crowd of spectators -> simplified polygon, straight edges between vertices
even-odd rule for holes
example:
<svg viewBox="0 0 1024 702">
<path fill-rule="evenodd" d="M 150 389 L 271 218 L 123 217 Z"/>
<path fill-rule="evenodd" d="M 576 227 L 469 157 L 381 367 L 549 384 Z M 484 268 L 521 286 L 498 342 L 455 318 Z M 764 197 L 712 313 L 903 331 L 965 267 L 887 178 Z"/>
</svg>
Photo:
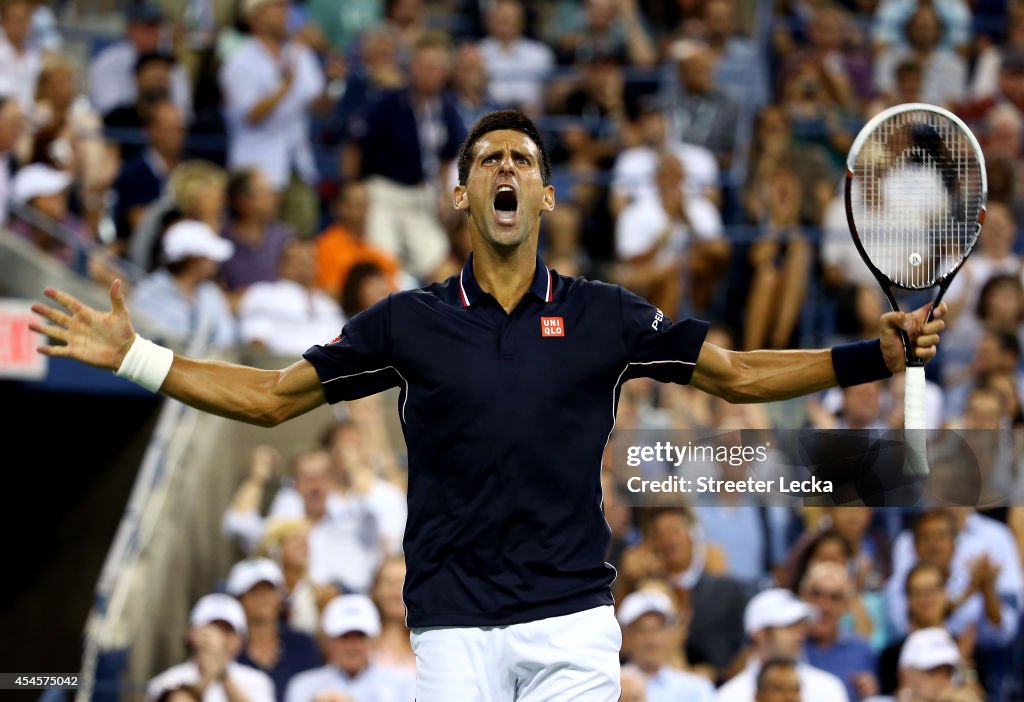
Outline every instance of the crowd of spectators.
<svg viewBox="0 0 1024 702">
<path fill-rule="evenodd" d="M 468 127 L 490 109 L 516 106 L 537 119 L 552 159 L 558 206 L 542 223 L 541 255 L 558 272 L 619 282 L 650 299 L 670 316 L 695 315 L 714 322 L 711 342 L 741 349 L 817 344 L 874 335 L 884 301 L 850 241 L 840 187 L 846 152 L 863 121 L 890 104 L 922 100 L 946 106 L 967 120 L 985 146 L 991 196 L 982 242 L 949 292 L 950 313 L 939 359 L 929 364 L 928 423 L 966 431 L 933 467 L 937 477 L 966 450 L 981 464 L 983 514 L 966 507 L 923 512 L 761 505 L 730 495 L 676 509 L 631 506 L 612 465 L 606 498 L 624 644 L 623 699 L 825 700 L 1009 700 L 1024 693 L 1021 620 L 1024 526 L 1021 451 L 1024 317 L 1023 240 L 1024 4 L 1019 0 L 359 0 L 262 0 L 126 3 L 124 38 L 92 47 L 86 66 L 75 61 L 46 0 L 2 0 L 0 15 L 0 224 L 97 283 L 129 279 L 129 305 L 165 342 L 236 346 L 289 357 L 336 336 L 345 320 L 393 292 L 457 273 L 469 251 L 467 224 L 452 208 L 453 159 Z M 224 531 L 248 556 L 226 576 L 225 592 L 199 600 L 191 616 L 190 660 L 151 681 L 153 699 L 346 700 L 407 699 L 413 667 L 401 606 L 402 458 L 374 426 L 381 408 L 374 404 L 330 431 L 321 447 L 289 455 L 291 484 L 269 495 L 281 459 L 261 448 L 224 519 Z M 882 431 L 902 426 L 901 379 L 895 379 L 768 408 L 732 407 L 687 388 L 633 380 L 622 391 L 618 430 L 832 428 Z M 751 466 L 680 467 L 740 478 Z"/>
</svg>

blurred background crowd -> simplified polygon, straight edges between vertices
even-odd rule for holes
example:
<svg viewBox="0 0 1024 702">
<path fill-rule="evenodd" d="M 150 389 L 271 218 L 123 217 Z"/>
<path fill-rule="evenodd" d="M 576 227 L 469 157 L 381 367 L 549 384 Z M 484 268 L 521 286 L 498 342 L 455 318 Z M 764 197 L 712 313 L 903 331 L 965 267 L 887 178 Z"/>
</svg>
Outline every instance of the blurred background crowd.
<svg viewBox="0 0 1024 702">
<path fill-rule="evenodd" d="M 536 119 L 552 158 L 557 207 L 542 222 L 541 255 L 558 272 L 622 283 L 674 316 L 698 316 L 713 321 L 712 342 L 739 349 L 824 345 L 874 334 L 885 302 L 850 240 L 841 194 L 847 148 L 865 119 L 892 104 L 921 101 L 947 106 L 968 122 L 985 147 L 991 196 L 982 241 L 948 294 L 951 309 L 940 355 L 929 367 L 929 426 L 984 431 L 965 443 L 984 473 L 984 516 L 967 507 L 924 512 L 758 505 L 733 496 L 677 508 L 633 507 L 615 484 L 606 491 L 624 646 L 623 700 L 864 700 L 880 694 L 910 700 L 1024 700 L 1021 552 L 1024 548 L 1024 500 L 1022 374 L 1024 171 L 1024 2 L 1005 0 L 171 0 L 156 4 L 123 2 L 124 35 L 89 46 L 87 62 L 67 50 L 69 28 L 87 5 L 59 0 L 2 0 L 0 15 L 0 225 L 97 283 L 128 280 L 130 309 L 171 346 L 202 338 L 210 345 L 291 357 L 337 336 L 344 321 L 390 293 L 457 274 L 470 251 L 467 224 L 451 207 L 455 153 L 468 128 L 488 110 L 517 106 Z M 223 531 L 246 557 L 192 611 L 188 662 L 152 680 L 148 694 L 159 700 L 406 700 L 414 667 L 401 604 L 404 456 L 381 428 L 390 409 L 371 397 L 325 434 L 322 445 L 282 457 L 261 447 L 223 520 Z M 902 418 L 900 378 L 767 407 L 731 407 L 684 388 L 632 381 L 623 389 L 619 429 L 899 428 Z M 747 467 L 719 466 L 719 474 L 742 475 Z"/>
</svg>

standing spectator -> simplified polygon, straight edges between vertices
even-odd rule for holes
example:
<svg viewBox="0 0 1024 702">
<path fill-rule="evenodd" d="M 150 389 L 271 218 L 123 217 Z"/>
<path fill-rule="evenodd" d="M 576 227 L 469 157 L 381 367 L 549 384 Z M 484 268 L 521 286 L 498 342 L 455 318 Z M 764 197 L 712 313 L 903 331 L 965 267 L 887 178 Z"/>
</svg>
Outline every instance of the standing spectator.
<svg viewBox="0 0 1024 702">
<path fill-rule="evenodd" d="M 415 655 L 411 646 L 410 633 L 406 623 L 406 611 L 402 594 L 406 573 L 405 558 L 401 555 L 391 555 L 383 561 L 377 572 L 371 593 L 382 619 L 382 630 L 375 646 L 373 660 L 378 664 L 406 670 L 415 674 Z"/>
<path fill-rule="evenodd" d="M 799 600 L 788 590 L 778 588 L 761 592 L 750 600 L 744 615 L 744 631 L 753 639 L 753 649 L 745 669 L 718 689 L 717 702 L 749 702 L 755 698 L 758 673 L 762 664 L 775 658 L 798 659 L 803 651 L 812 609 Z M 801 693 L 808 701 L 848 702 L 847 691 L 838 677 L 802 661 L 796 664 Z"/>
<path fill-rule="evenodd" d="M 13 150 L 23 132 L 25 123 L 24 115 L 19 102 L 15 99 L 4 95 L 0 95 L 0 228 L 7 225 L 8 205 L 12 193 L 11 184 Z"/>
<path fill-rule="evenodd" d="M 117 107 L 136 103 L 139 97 L 137 85 L 133 78 L 139 57 L 148 54 L 164 52 L 169 48 L 162 40 L 161 31 L 163 15 L 159 8 L 145 1 L 133 5 L 127 14 L 126 38 L 105 49 L 92 59 L 89 68 L 89 96 L 94 107 L 104 116 Z M 184 66 L 177 64 L 172 67 L 169 87 L 170 97 L 184 117 L 190 118 L 192 109 L 192 86 Z"/>
<path fill-rule="evenodd" d="M 168 100 L 154 104 L 149 112 L 146 130 L 148 145 L 137 157 L 125 162 L 113 185 L 115 195 L 114 216 L 119 239 L 124 240 L 128 239 L 141 220 L 145 208 L 160 198 L 165 190 L 172 171 L 182 162 L 184 153 L 185 131 L 182 117 L 176 106 Z"/>
<path fill-rule="evenodd" d="M 677 93 L 672 111 L 673 133 L 679 139 L 708 148 L 717 158 L 721 168 L 729 168 L 732 160 L 739 123 L 740 111 L 738 102 L 714 82 L 715 58 L 713 51 L 705 45 L 689 40 L 682 40 L 673 45 L 670 53 L 677 63 L 678 79 Z"/>
<path fill-rule="evenodd" d="M 872 37 L 877 51 L 890 47 L 901 47 L 907 44 L 905 28 L 916 10 L 925 5 L 917 0 L 880 0 L 877 4 L 873 20 Z M 942 38 L 942 47 L 957 50 L 966 49 L 971 39 L 971 12 L 968 1 L 962 0 L 935 0 L 928 3 L 927 7 L 933 7 L 941 23 L 947 30 Z"/>
<path fill-rule="evenodd" d="M 670 651 L 668 632 L 677 615 L 669 596 L 660 590 L 649 589 L 635 591 L 623 599 L 617 609 L 617 618 L 623 630 L 623 655 L 644 673 L 647 679 L 646 691 L 648 702 L 670 702 L 683 699 L 693 702 L 711 702 L 714 698 L 714 688 L 706 678 L 695 674 L 672 668 L 667 661 Z"/>
<path fill-rule="evenodd" d="M 127 162 L 142 152 L 145 146 L 141 141 L 137 132 L 141 131 L 150 120 L 152 110 L 156 104 L 169 100 L 172 83 L 173 69 L 176 61 L 173 55 L 168 53 L 147 53 L 139 56 L 135 63 L 134 80 L 137 89 L 132 102 L 118 105 L 104 115 L 104 125 L 111 141 L 118 143 L 122 159 Z"/>
<path fill-rule="evenodd" d="M 233 251 L 232 243 L 220 237 L 204 223 L 192 220 L 185 220 L 172 225 L 163 236 L 162 243 L 164 266 L 139 282 L 132 296 L 132 305 L 139 315 L 146 318 L 154 329 L 159 330 L 166 339 L 181 343 L 190 341 L 198 334 L 207 332 L 210 345 L 215 348 L 224 348 L 234 345 L 237 339 L 235 322 L 225 297 L 218 286 L 213 282 L 219 264 L 228 259 Z"/>
<path fill-rule="evenodd" d="M 875 657 L 866 641 L 855 635 L 841 635 L 840 626 L 841 620 L 849 611 L 851 601 L 856 593 L 846 571 L 842 566 L 832 563 L 820 563 L 809 569 L 801 584 L 799 593 L 802 599 L 816 609 L 816 615 L 812 617 L 804 650 L 807 662 L 838 677 L 845 685 L 849 700 L 860 700 L 878 693 L 878 681 L 875 675 L 876 664 Z"/>
<path fill-rule="evenodd" d="M 225 63 L 220 72 L 220 84 L 224 97 L 229 140 L 229 166 L 234 169 L 249 166 L 261 169 L 275 191 L 282 195 L 282 219 L 292 225 L 300 236 L 310 236 L 316 221 L 316 200 L 312 188 L 317 182 L 317 170 L 309 134 L 309 111 L 325 90 L 324 76 L 312 50 L 303 44 L 289 41 L 287 32 L 288 4 L 285 0 L 245 0 L 244 13 L 253 34 Z"/>
<path fill-rule="evenodd" d="M 439 220 L 439 206 L 450 208 L 450 197 L 440 198 L 439 191 L 448 181 L 448 173 L 466 132 L 451 96 L 444 91 L 450 68 L 448 46 L 438 37 L 427 35 L 416 46 L 411 67 L 409 88 L 384 95 L 368 112 L 358 138 L 358 152 L 362 175 L 368 179 L 369 208 L 366 231 L 369 242 L 382 248 L 398 259 L 416 278 L 427 279 L 445 258 L 449 242 Z"/>
<path fill-rule="evenodd" d="M 334 338 L 342 327 L 344 320 L 339 304 L 315 286 L 316 258 L 315 244 L 310 241 L 292 240 L 285 245 L 281 254 L 278 279 L 272 282 L 257 282 L 246 288 L 239 301 L 238 312 L 241 341 L 252 349 L 280 356 L 292 356 L 313 345 Z"/>
<path fill-rule="evenodd" d="M 464 44 L 455 49 L 451 77 L 451 85 L 456 107 L 463 124 L 467 126 L 475 124 L 477 120 L 499 107 L 491 99 L 488 92 L 489 79 L 486 64 L 480 47 L 474 44 Z"/>
<path fill-rule="evenodd" d="M 704 39 L 716 58 L 715 76 L 716 84 L 731 91 L 736 98 L 750 107 L 757 107 L 767 102 L 770 84 L 766 69 L 766 64 L 761 58 L 753 40 L 736 35 L 736 0 L 708 0 L 704 5 Z"/>
<path fill-rule="evenodd" d="M 272 282 L 279 279 L 284 250 L 294 235 L 292 231 L 277 221 L 280 198 L 263 171 L 257 168 L 244 168 L 231 174 L 228 180 L 226 193 L 229 211 L 229 220 L 223 235 L 234 243 L 235 251 L 232 257 L 221 266 L 219 275 L 226 289 L 237 297 L 242 295 L 249 286 L 261 282 Z"/>
<path fill-rule="evenodd" d="M 959 102 L 965 98 L 967 85 L 967 65 L 963 58 L 951 49 L 942 47 L 943 25 L 938 13 L 931 5 L 922 4 L 916 9 L 907 22 L 905 31 L 909 48 L 905 49 L 894 47 L 888 49 L 879 56 L 875 68 L 875 85 L 881 92 L 893 91 L 896 67 L 904 60 L 912 58 L 919 62 L 923 70 L 922 98 L 926 102 L 943 105 Z"/>
<path fill-rule="evenodd" d="M 618 63 L 641 67 L 654 66 L 657 61 L 657 51 L 644 25 L 643 13 L 636 0 L 586 0 L 581 3 L 559 3 L 552 22 L 560 63 L 571 65 L 579 65 L 595 54 L 613 55 Z"/>
<path fill-rule="evenodd" d="M 297 675 L 289 685 L 284 698 L 285 702 L 313 702 L 321 691 L 333 689 L 350 694 L 359 702 L 374 700 L 409 700 L 414 696 L 415 677 L 404 671 L 379 665 L 371 661 L 373 640 L 380 635 L 381 625 L 378 613 L 371 600 L 364 595 L 342 595 L 329 603 L 323 614 L 322 625 L 327 662 L 325 666 Z"/>
<path fill-rule="evenodd" d="M 43 52 L 29 43 L 30 22 L 33 6 L 32 0 L 6 0 L 0 7 L 0 22 L 4 31 L 0 39 L 0 94 L 17 99 L 25 112 L 33 108 L 38 75 L 43 67 Z"/>
<path fill-rule="evenodd" d="M 237 600 L 225 594 L 211 594 L 203 597 L 195 604 L 190 614 L 188 638 L 192 651 L 191 657 L 185 662 L 172 667 L 150 680 L 146 687 L 146 702 L 155 702 L 165 690 L 186 685 L 195 687 L 202 695 L 203 702 L 228 702 L 243 699 L 247 702 L 274 702 L 274 682 L 263 672 L 234 661 L 242 650 L 247 630 L 245 612 Z"/>
<path fill-rule="evenodd" d="M 334 209 L 335 220 L 316 240 L 317 254 L 316 284 L 337 301 L 352 268 L 362 262 L 374 262 L 394 283 L 400 269 L 397 261 L 390 253 L 366 241 L 368 202 L 367 185 L 361 180 L 347 180 L 340 185 Z"/>
<path fill-rule="evenodd" d="M 757 673 L 755 695 L 752 702 L 801 702 L 801 687 L 797 663 L 794 659 L 782 658 L 776 658 L 765 662 Z"/>
<path fill-rule="evenodd" d="M 277 702 L 283 702 L 285 688 L 296 674 L 322 665 L 322 658 L 312 637 L 281 623 L 283 576 L 277 565 L 269 559 L 251 559 L 236 563 L 229 572 L 226 588 L 229 594 L 238 599 L 245 611 L 248 634 L 238 662 L 264 672 L 273 680 Z"/>
<path fill-rule="evenodd" d="M 547 45 L 523 36 L 525 25 L 524 9 L 520 0 L 496 0 L 493 4 L 487 19 L 487 37 L 482 40 L 480 47 L 490 80 L 489 90 L 492 101 L 503 107 L 517 107 L 534 116 L 541 111 L 544 101 L 544 83 L 554 67 L 555 61 L 554 53 Z"/>
</svg>

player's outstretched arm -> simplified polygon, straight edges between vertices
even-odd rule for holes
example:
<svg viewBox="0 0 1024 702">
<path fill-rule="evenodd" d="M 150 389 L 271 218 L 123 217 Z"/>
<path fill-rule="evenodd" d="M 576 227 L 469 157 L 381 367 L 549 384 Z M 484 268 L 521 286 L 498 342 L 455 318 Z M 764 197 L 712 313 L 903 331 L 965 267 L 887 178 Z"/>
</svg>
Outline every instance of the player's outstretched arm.
<svg viewBox="0 0 1024 702">
<path fill-rule="evenodd" d="M 730 351 L 705 342 L 698 357 L 691 384 L 700 389 L 734 403 L 766 402 L 786 399 L 816 392 L 840 384 L 832 349 L 806 350 L 764 350 L 745 352 Z M 888 312 L 881 317 L 880 352 L 885 366 L 891 374 L 905 370 L 905 355 L 900 329 L 906 330 L 913 344 L 916 357 L 927 360 L 935 356 L 940 333 L 945 325 L 946 306 L 944 302 L 936 309 L 932 320 L 926 322 L 930 304 L 910 313 Z"/>
<path fill-rule="evenodd" d="M 201 410 L 238 420 L 263 426 L 272 426 L 310 410 L 325 402 L 321 385 L 312 364 L 302 360 L 283 370 L 264 370 L 216 361 L 191 359 L 176 355 L 160 387 L 160 392 Z M 59 344 L 39 347 L 38 351 L 48 356 L 69 358 L 97 367 L 114 371 L 119 370 L 137 338 L 123 299 L 120 281 L 115 281 L 110 290 L 111 312 L 101 312 L 81 302 L 68 293 L 48 287 L 44 293 L 63 308 L 40 304 L 33 305 L 32 310 L 49 323 L 33 323 L 30 327 Z"/>
</svg>

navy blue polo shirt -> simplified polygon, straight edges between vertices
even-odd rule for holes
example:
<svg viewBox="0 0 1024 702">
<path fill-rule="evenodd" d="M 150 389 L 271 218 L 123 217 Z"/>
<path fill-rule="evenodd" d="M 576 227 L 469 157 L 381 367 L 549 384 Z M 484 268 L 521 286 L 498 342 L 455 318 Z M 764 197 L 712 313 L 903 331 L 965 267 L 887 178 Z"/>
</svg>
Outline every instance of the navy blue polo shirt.
<svg viewBox="0 0 1024 702">
<path fill-rule="evenodd" d="M 684 384 L 689 382 L 709 324 L 691 318 L 673 323 L 643 299 L 617 286 L 557 275 L 539 260 L 529 291 L 509 315 L 474 280 L 471 255 L 461 274 L 421 289 L 396 293 L 351 319 L 335 342 L 310 348 L 303 356 L 315 366 L 329 403 L 360 398 L 393 387 L 401 387 L 398 408 L 408 449 L 408 517 L 404 541 L 407 569 L 404 594 L 410 627 L 506 625 L 573 613 L 613 602 L 610 587 L 616 572 L 605 560 L 611 534 L 602 509 L 601 462 L 612 429 L 620 387 L 628 378 L 642 376 Z"/>
</svg>

